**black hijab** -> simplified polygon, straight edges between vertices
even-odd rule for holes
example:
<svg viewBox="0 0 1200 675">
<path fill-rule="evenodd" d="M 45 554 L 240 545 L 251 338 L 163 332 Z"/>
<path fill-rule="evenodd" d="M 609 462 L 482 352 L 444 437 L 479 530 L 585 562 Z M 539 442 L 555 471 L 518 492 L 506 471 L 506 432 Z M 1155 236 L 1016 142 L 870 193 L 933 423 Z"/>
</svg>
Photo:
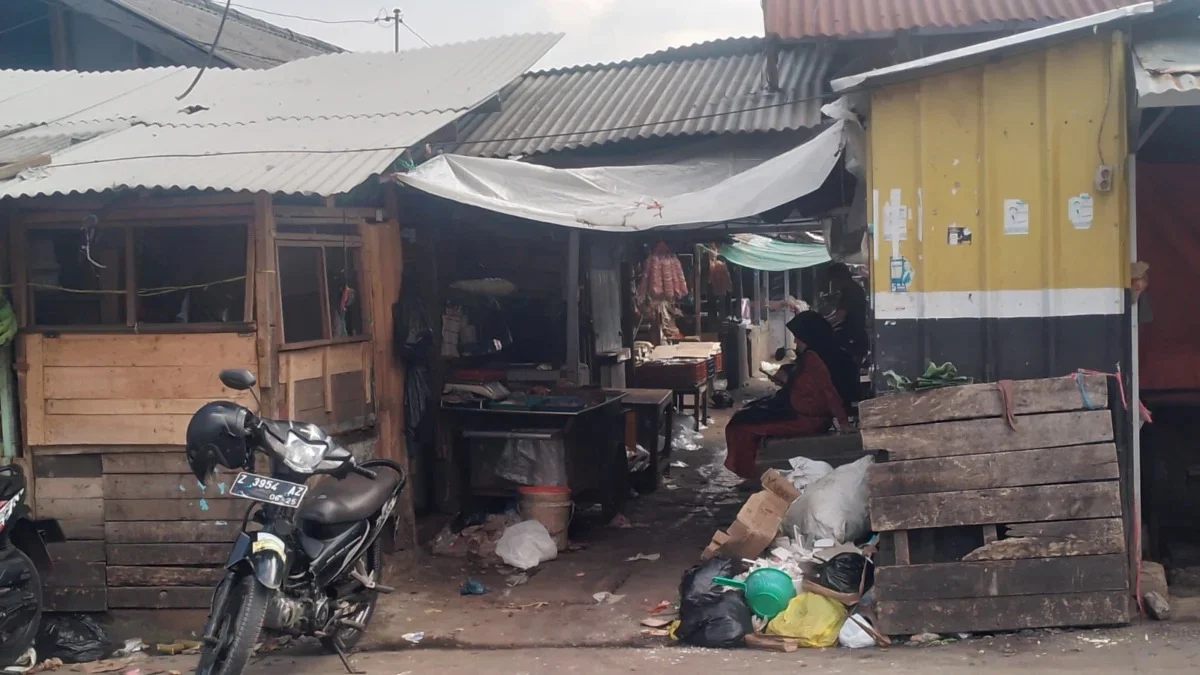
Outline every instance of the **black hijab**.
<svg viewBox="0 0 1200 675">
<path fill-rule="evenodd" d="M 820 357 L 830 372 L 833 383 L 849 412 L 850 404 L 858 400 L 859 378 L 859 369 L 853 358 L 840 346 L 834 329 L 824 317 L 813 311 L 806 311 L 799 314 L 786 324 L 787 329 L 797 338 Z M 793 376 L 800 375 L 802 366 L 802 358 L 798 358 Z"/>
</svg>

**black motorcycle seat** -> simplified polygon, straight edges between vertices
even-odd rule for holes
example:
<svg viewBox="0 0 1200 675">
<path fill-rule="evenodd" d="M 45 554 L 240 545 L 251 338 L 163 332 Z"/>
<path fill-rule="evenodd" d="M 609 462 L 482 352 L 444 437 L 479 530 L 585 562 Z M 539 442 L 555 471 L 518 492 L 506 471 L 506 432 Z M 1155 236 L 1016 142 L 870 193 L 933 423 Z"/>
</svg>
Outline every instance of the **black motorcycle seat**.
<svg viewBox="0 0 1200 675">
<path fill-rule="evenodd" d="M 323 525 L 334 525 L 364 520 L 377 511 L 390 497 L 401 476 L 391 467 L 375 465 L 369 468 L 377 474 L 374 479 L 358 474 L 351 474 L 339 480 L 327 479 L 310 489 L 298 513 L 300 519 Z"/>
</svg>

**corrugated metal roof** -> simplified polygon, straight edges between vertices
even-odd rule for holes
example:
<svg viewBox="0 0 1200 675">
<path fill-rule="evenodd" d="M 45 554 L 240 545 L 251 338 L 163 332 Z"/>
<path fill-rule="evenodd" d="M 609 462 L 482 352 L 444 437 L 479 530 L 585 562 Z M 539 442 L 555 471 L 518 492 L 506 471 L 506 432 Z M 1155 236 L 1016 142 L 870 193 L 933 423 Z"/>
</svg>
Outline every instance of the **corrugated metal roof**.
<svg viewBox="0 0 1200 675">
<path fill-rule="evenodd" d="M 1133 48 L 1135 56 L 1134 61 L 1135 77 L 1139 106 L 1144 108 L 1189 105 L 1200 105 L 1200 39 L 1193 37 L 1171 37 L 1136 41 Z"/>
<path fill-rule="evenodd" d="M 919 59 L 833 80 L 830 84 L 835 92 L 844 93 L 868 87 L 876 87 L 914 79 L 924 76 L 959 69 L 1003 55 L 1031 51 L 1055 41 L 1067 40 L 1111 24 L 1154 14 L 1156 5 L 1152 0 L 1081 18 L 1075 19 Z"/>
<path fill-rule="evenodd" d="M 847 36 L 891 33 L 895 31 L 928 28 L 950 29 L 971 27 L 985 24 L 1075 19 L 1130 4 L 1130 0 L 763 0 L 765 32 L 789 39 L 829 36 Z"/>
<path fill-rule="evenodd" d="M 86 14 L 137 42 L 145 42 L 144 27 L 133 21 L 114 20 L 112 10 L 103 5 L 111 5 L 127 11 L 192 45 L 200 56 L 204 54 L 217 31 L 225 5 L 211 0 L 63 0 L 71 9 Z M 341 48 L 309 36 L 293 32 L 231 8 L 215 54 L 218 64 L 246 68 L 268 68 L 297 59 L 323 54 L 341 52 Z"/>
<path fill-rule="evenodd" d="M 133 125 L 53 153 L 53 163 L 0 184 L 0 197 L 64 194 L 123 188 L 180 188 L 265 191 L 329 195 L 347 191 L 388 166 L 405 150 L 485 101 L 543 56 L 562 35 L 528 35 L 503 37 L 392 54 L 339 54 L 308 58 L 263 71 L 215 70 L 205 74 L 195 93 L 182 102 L 175 100 L 196 72 L 191 69 L 160 69 L 115 79 L 108 73 L 44 73 L 44 86 L 29 88 L 29 73 L 0 73 L 0 92 L 7 77 L 24 82 L 25 92 L 0 102 L 0 118 L 9 126 L 9 143 L 30 142 L 32 137 L 102 131 L 126 124 Z M 125 93 L 104 97 L 104 83 L 125 88 Z M 16 129 L 41 122 L 52 123 L 15 133 Z M 204 107 L 199 111 L 184 109 L 192 104 Z"/>
<path fill-rule="evenodd" d="M 0 164 L 14 162 L 27 157 L 58 152 L 74 145 L 91 139 L 103 133 L 102 131 L 85 131 L 76 133 L 40 134 L 16 134 L 8 136 L 0 137 Z"/>
<path fill-rule="evenodd" d="M 815 126 L 820 120 L 821 93 L 830 64 L 830 51 L 812 44 L 785 46 L 779 53 L 779 92 L 765 90 L 766 40 L 762 38 L 734 38 L 668 50 L 625 62 L 529 73 L 501 92 L 502 111 L 472 114 L 460 123 L 458 154 L 505 157 L 536 154 L 641 138 L 784 130 Z"/>
</svg>

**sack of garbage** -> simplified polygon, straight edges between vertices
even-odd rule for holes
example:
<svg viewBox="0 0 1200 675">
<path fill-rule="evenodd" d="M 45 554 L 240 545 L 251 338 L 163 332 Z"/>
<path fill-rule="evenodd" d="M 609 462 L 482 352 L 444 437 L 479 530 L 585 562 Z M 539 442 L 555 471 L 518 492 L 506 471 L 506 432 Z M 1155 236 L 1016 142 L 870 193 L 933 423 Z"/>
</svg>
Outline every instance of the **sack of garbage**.
<svg viewBox="0 0 1200 675">
<path fill-rule="evenodd" d="M 865 584 L 861 588 L 864 593 L 873 586 L 873 566 L 863 554 L 848 552 L 839 554 L 815 567 L 816 582 L 825 587 L 843 593 L 859 593 L 865 576 Z"/>
<path fill-rule="evenodd" d="M 753 630 L 751 611 L 742 593 L 728 590 L 712 581 L 717 576 L 733 577 L 737 574 L 733 561 L 725 558 L 714 558 L 691 569 L 684 574 L 680 587 L 680 621 L 673 634 L 681 641 L 695 646 L 714 648 L 743 647 L 745 636 Z"/>
<path fill-rule="evenodd" d="M 785 532 L 797 527 L 801 534 L 817 539 L 832 539 L 839 543 L 853 542 L 867 535 L 870 530 L 867 472 L 875 458 L 868 455 L 852 463 L 839 467 L 807 487 L 801 497 L 792 504 L 784 518 Z"/>
<path fill-rule="evenodd" d="M 809 592 L 804 592 L 792 599 L 785 610 L 773 618 L 767 625 L 766 634 L 797 639 L 802 647 L 823 648 L 834 646 L 838 641 L 839 633 L 847 617 L 847 610 L 840 602 Z"/>
<path fill-rule="evenodd" d="M 555 559 L 558 554 L 558 548 L 545 526 L 537 520 L 527 520 L 507 528 L 496 545 L 496 554 L 507 564 L 522 570 L 533 568 L 544 562 Z"/>
<path fill-rule="evenodd" d="M 44 660 L 56 658 L 67 664 L 84 663 L 105 659 L 114 651 L 111 639 L 105 630 L 94 620 L 86 615 L 76 614 L 72 615 L 43 615 L 35 645 L 39 660 Z"/>
<path fill-rule="evenodd" d="M 861 624 L 871 625 L 861 615 L 856 613 L 850 616 L 844 623 L 838 635 L 838 644 L 843 647 L 854 649 L 868 648 L 876 646 L 875 639 L 863 628 Z"/>
<path fill-rule="evenodd" d="M 802 492 L 811 484 L 832 472 L 833 468 L 829 463 L 804 457 L 794 457 L 788 461 L 792 469 L 781 473 L 797 488 Z"/>
</svg>

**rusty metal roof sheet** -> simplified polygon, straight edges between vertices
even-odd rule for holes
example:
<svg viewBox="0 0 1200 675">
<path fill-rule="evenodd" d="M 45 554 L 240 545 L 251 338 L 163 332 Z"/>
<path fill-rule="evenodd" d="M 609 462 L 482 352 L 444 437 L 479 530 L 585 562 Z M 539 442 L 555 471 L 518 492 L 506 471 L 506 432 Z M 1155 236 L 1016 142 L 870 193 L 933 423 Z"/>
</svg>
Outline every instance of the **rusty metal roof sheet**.
<svg viewBox="0 0 1200 675">
<path fill-rule="evenodd" d="M 1143 108 L 1200 105 L 1200 39 L 1193 37 L 1168 37 L 1145 40 L 1137 40 L 1133 46 L 1135 81 L 1138 93 L 1138 105 Z"/>
<path fill-rule="evenodd" d="M 223 69 L 207 71 L 195 92 L 182 102 L 174 100 L 195 75 L 195 69 L 160 69 L 113 79 L 106 73 L 43 73 L 43 86 L 32 86 L 29 73 L 0 73 L 0 92 L 7 78 L 20 83 L 22 94 L 0 100 L 0 119 L 10 128 L 0 130 L 0 141 L 35 144 L 37 136 L 108 132 L 52 152 L 52 162 L 0 183 L 0 197 L 81 193 L 126 188 L 164 188 L 265 191 L 326 196 L 346 192 L 386 168 L 407 149 L 485 101 L 542 57 L 561 38 L 559 34 L 502 37 L 391 54 L 334 54 L 301 59 L 269 70 L 243 71 Z"/>
<path fill-rule="evenodd" d="M 885 35 L 901 30 L 924 29 L 960 29 L 982 25 L 1056 21 L 1078 18 L 1132 4 L 1131 0 L 763 0 L 763 6 L 766 32 L 787 39 L 822 37 Z"/>
<path fill-rule="evenodd" d="M 733 38 L 667 50 L 622 63 L 590 65 L 527 74 L 501 92 L 502 111 L 469 115 L 460 122 L 459 144 L 454 151 L 460 154 L 494 157 L 524 156 L 642 138 L 788 130 L 816 126 L 820 121 L 821 96 L 830 64 L 830 50 L 812 44 L 784 46 L 778 57 L 779 90 L 768 91 L 765 76 L 765 38 Z"/>
</svg>

